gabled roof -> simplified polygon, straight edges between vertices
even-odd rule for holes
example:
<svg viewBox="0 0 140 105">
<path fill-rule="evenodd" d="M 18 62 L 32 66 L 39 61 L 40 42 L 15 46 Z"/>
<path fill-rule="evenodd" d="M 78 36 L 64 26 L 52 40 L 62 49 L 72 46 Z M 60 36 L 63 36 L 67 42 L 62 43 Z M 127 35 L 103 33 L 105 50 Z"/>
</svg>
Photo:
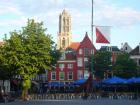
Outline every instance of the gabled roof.
<svg viewBox="0 0 140 105">
<path fill-rule="evenodd" d="M 116 46 L 100 46 L 102 47 L 98 50 L 101 51 L 110 51 L 111 50 L 112 51 L 120 51 L 118 47 Z M 109 50 L 109 49 L 110 49 L 110 50 Z"/>
<path fill-rule="evenodd" d="M 95 50 L 97 49 L 95 47 L 88 36 L 87 31 L 84 38 L 81 42 L 79 48 L 93 48 Z"/>
<path fill-rule="evenodd" d="M 140 55 L 139 50 L 140 47 L 138 45 L 136 48 L 132 50 L 129 54 L 132 55 Z"/>
<path fill-rule="evenodd" d="M 68 48 L 73 48 L 71 49 L 78 50 L 80 48 L 93 48 L 96 52 L 96 48 L 95 48 L 87 34 L 87 32 L 84 38 L 81 42 L 72 42 Z"/>
<path fill-rule="evenodd" d="M 121 44 L 122 46 L 121 51 L 127 52 L 128 53 L 132 51 L 132 49 L 126 41 L 123 45 L 123 43 Z"/>
<path fill-rule="evenodd" d="M 69 47 L 69 48 L 73 48 L 71 49 L 77 50 L 80 45 L 80 42 L 72 42 Z"/>
</svg>

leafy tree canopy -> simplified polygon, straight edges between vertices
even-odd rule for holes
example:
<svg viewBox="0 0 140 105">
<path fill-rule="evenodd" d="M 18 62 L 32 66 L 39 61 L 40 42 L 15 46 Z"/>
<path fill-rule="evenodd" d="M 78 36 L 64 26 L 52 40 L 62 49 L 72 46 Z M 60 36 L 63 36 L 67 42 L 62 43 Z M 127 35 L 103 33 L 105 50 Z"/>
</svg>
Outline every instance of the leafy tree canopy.
<svg viewBox="0 0 140 105">
<path fill-rule="evenodd" d="M 51 65 L 54 65 L 59 57 L 59 51 L 56 50 L 54 43 L 52 40 L 52 38 L 50 35 L 46 35 L 45 31 L 47 30 L 44 27 L 43 29 L 43 25 L 42 21 L 41 23 L 36 22 L 32 19 L 29 19 L 27 23 L 27 26 L 23 27 L 21 31 L 15 31 L 10 33 L 10 39 L 5 39 L 5 44 L 0 48 L 2 49 L 0 53 L 0 62 L 2 62 L 2 64 L 1 65 L 6 72 L 7 70 L 9 75 L 10 73 L 12 78 L 14 75 L 18 75 L 22 76 L 23 79 L 31 78 L 32 77 L 38 73 L 42 73 L 43 72 L 47 69 L 47 70 L 51 69 Z"/>
<path fill-rule="evenodd" d="M 115 65 L 113 67 L 114 75 L 126 78 L 133 77 L 133 76 L 137 76 L 137 67 L 135 62 L 131 59 L 130 58 L 129 54 L 125 53 L 118 55 Z"/>
<path fill-rule="evenodd" d="M 95 53 L 97 54 L 94 55 L 93 62 L 93 66 L 92 66 L 96 77 L 104 78 L 104 72 L 107 70 L 109 70 L 109 66 L 111 63 L 111 53 L 109 52 L 103 52 L 99 51 Z"/>
</svg>

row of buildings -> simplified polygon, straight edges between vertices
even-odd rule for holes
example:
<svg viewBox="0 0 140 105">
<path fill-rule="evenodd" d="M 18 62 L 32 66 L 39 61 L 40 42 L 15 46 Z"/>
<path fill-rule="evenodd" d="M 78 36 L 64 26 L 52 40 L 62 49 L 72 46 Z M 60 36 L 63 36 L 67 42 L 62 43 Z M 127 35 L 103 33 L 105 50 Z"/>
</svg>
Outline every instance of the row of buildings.
<svg viewBox="0 0 140 105">
<path fill-rule="evenodd" d="M 84 78 L 88 78 L 89 74 L 89 66 L 88 68 L 89 59 L 88 59 L 91 55 L 96 53 L 97 50 L 91 41 L 88 35 L 88 33 L 85 33 L 83 40 L 80 42 L 72 42 L 71 20 L 71 16 L 66 10 L 62 10 L 64 11 L 59 15 L 59 31 L 57 37 L 57 48 L 62 51 L 62 55 L 60 58 L 57 62 L 56 67 L 54 70 L 48 71 L 46 75 L 48 76 L 47 79 L 47 81 L 52 82 L 63 82 L 68 83 Z M 140 45 L 139 45 L 134 49 L 131 48 L 128 44 L 129 43 L 123 43 L 120 50 L 117 46 L 100 46 L 102 47 L 98 50 L 101 51 L 107 51 L 111 52 L 112 56 L 111 58 L 112 64 L 115 63 L 117 57 L 120 53 L 125 52 L 130 53 L 132 59 L 134 59 L 137 63 L 138 66 L 140 66 Z"/>
<path fill-rule="evenodd" d="M 85 33 L 85 34 L 82 41 L 80 42 L 72 42 L 71 20 L 71 16 L 66 10 L 62 10 L 64 11 L 59 15 L 59 31 L 57 37 L 57 49 L 59 49 L 60 50 L 62 54 L 60 58 L 57 62 L 55 69 L 48 71 L 47 69 L 45 74 L 38 75 L 34 78 L 31 80 L 36 81 L 40 81 L 47 82 L 45 81 L 52 82 L 63 82 L 67 84 L 68 84 L 77 80 L 85 78 L 86 79 L 88 78 L 90 74 L 89 69 L 89 59 L 88 59 L 91 55 L 95 54 L 97 50 L 91 41 L 88 35 L 88 33 Z M 123 52 L 131 53 L 130 54 L 132 59 L 134 59 L 137 63 L 138 66 L 140 66 L 140 45 L 139 45 L 134 49 L 131 48 L 128 44 L 129 43 L 123 43 L 121 49 L 120 49 L 116 46 L 100 46 L 102 47 L 98 50 L 101 51 L 107 51 L 111 52 L 112 56 L 111 59 L 112 63 L 115 63 L 117 56 L 118 55 Z M 16 84 L 16 82 L 13 81 L 13 84 Z M 9 83 L 7 86 L 9 87 Z"/>
</svg>

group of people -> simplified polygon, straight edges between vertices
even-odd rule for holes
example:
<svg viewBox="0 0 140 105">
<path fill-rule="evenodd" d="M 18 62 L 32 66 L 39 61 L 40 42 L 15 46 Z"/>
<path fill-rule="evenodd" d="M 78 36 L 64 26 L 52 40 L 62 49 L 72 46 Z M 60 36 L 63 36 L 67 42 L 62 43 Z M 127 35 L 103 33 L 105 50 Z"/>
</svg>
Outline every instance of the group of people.
<svg viewBox="0 0 140 105">
<path fill-rule="evenodd" d="M 115 99 L 130 99 L 128 100 L 136 99 L 138 98 L 137 94 L 131 93 L 133 94 L 118 93 L 112 93 L 105 96 L 101 94 L 97 93 L 63 93 L 59 94 L 61 93 L 58 93 L 54 94 L 33 94 L 30 96 L 31 100 L 42 100 L 46 99 L 51 100 L 66 100 L 81 99 L 85 100 L 98 99 L 104 98 Z"/>
</svg>

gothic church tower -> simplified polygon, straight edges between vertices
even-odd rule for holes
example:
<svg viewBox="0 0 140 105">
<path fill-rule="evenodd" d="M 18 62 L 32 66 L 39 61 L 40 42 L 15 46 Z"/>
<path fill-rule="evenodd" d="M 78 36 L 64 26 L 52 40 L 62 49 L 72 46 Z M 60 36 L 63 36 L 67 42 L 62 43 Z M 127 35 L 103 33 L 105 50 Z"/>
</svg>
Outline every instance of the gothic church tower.
<svg viewBox="0 0 140 105">
<path fill-rule="evenodd" d="M 71 24 L 71 17 L 69 13 L 64 9 L 63 11 L 59 16 L 59 30 L 57 38 L 57 48 L 63 50 L 65 50 L 71 43 L 72 39 Z"/>
</svg>

